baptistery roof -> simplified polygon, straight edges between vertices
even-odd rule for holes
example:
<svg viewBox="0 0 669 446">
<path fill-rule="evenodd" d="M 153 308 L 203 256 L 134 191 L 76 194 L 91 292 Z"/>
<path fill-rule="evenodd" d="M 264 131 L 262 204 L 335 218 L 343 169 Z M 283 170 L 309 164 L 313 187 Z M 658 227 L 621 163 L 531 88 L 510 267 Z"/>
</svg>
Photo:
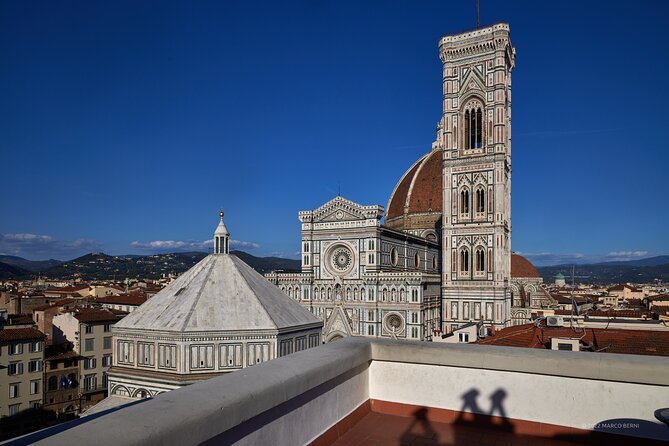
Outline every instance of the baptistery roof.
<svg viewBox="0 0 669 446">
<path fill-rule="evenodd" d="M 385 226 L 394 229 L 404 230 L 437 229 L 437 223 L 441 217 L 443 204 L 442 154 L 441 150 L 433 150 L 423 156 L 408 169 L 397 184 L 391 196 L 386 209 Z"/>
<path fill-rule="evenodd" d="M 210 254 L 158 293 L 116 324 L 115 328 L 154 330 L 180 332 L 268 330 L 289 331 L 293 328 L 323 324 L 320 320 L 288 296 L 236 256 L 232 254 Z"/>
</svg>

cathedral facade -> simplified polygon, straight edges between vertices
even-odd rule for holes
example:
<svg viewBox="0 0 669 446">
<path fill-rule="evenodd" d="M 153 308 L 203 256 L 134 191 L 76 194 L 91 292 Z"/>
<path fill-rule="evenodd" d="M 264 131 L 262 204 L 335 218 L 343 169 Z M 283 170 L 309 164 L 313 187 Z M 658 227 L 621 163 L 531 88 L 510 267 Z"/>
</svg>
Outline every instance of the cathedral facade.
<svg viewBox="0 0 669 446">
<path fill-rule="evenodd" d="M 380 206 L 363 206 L 338 197 L 315 210 L 299 212 L 302 229 L 302 271 L 298 273 L 269 273 L 267 278 L 324 321 L 324 342 L 346 335 L 387 336 L 429 340 L 434 330 L 447 333 L 471 321 L 482 321 L 484 325 L 501 328 L 511 325 L 511 73 L 515 64 L 515 51 L 510 40 L 508 23 L 502 23 L 465 33 L 442 37 L 438 51 L 443 65 L 443 111 L 431 150 L 416 161 L 399 180 L 385 209 L 385 221 L 381 224 L 384 209 Z"/>
<path fill-rule="evenodd" d="M 269 273 L 265 276 L 287 294 L 298 301 L 324 322 L 323 341 L 327 342 L 346 336 L 379 336 L 414 339 L 429 339 L 440 320 L 440 249 L 436 241 L 381 226 L 382 206 L 363 206 L 338 196 L 315 210 L 299 212 L 302 228 L 302 271 L 298 273 Z"/>
</svg>

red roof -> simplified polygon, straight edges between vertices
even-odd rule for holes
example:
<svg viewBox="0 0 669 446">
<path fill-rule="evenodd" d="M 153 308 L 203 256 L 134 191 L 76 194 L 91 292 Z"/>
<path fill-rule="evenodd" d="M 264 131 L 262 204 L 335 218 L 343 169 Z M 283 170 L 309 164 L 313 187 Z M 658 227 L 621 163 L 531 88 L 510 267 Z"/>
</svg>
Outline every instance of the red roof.
<svg viewBox="0 0 669 446">
<path fill-rule="evenodd" d="M 34 328 L 5 328 L 0 330 L 0 341 L 10 341 L 23 340 L 38 339 L 42 339 L 46 337 L 46 335 L 40 331 Z"/>
<path fill-rule="evenodd" d="M 72 313 L 75 318 L 81 322 L 85 323 L 90 322 L 117 321 L 123 317 L 111 311 L 106 309 L 101 309 L 86 308 L 80 309 Z"/>
<path fill-rule="evenodd" d="M 96 299 L 97 302 L 102 303 L 122 305 L 134 305 L 138 306 L 144 303 L 148 298 L 145 294 L 134 293 L 130 294 L 125 294 L 101 297 Z"/>
<path fill-rule="evenodd" d="M 442 153 L 438 151 L 431 151 L 416 162 L 403 176 L 397 185 L 389 201 L 386 216 L 387 220 L 405 215 L 405 206 L 407 207 L 406 214 L 429 213 L 427 212 L 441 213 L 443 206 L 443 195 L 442 186 L 443 182 L 442 163 Z"/>
<path fill-rule="evenodd" d="M 502 329 L 494 335 L 478 341 L 479 344 L 490 345 L 532 348 L 551 349 L 551 338 L 555 337 L 564 338 L 581 338 L 581 345 L 591 346 L 585 351 L 646 355 L 669 356 L 669 331 L 645 330 L 601 329 L 597 328 L 573 329 L 569 327 L 536 327 L 533 323 Z"/>
<path fill-rule="evenodd" d="M 514 253 L 512 253 L 511 258 L 511 278 L 536 278 L 540 277 L 539 273 L 529 260 L 522 256 Z"/>
</svg>

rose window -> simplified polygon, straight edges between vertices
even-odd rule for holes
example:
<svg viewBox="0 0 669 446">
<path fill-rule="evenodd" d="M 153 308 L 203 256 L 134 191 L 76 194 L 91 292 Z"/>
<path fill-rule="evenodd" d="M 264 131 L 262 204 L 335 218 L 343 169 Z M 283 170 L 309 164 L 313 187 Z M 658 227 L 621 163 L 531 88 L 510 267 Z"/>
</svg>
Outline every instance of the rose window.
<svg viewBox="0 0 669 446">
<path fill-rule="evenodd" d="M 385 320 L 386 329 L 392 333 L 397 333 L 401 332 L 404 324 L 402 319 L 400 315 L 395 313 L 392 313 L 387 316 Z"/>
<path fill-rule="evenodd" d="M 342 247 L 335 250 L 332 255 L 332 264 L 334 268 L 338 271 L 345 271 L 349 269 L 352 264 L 352 253 L 346 248 Z"/>
</svg>

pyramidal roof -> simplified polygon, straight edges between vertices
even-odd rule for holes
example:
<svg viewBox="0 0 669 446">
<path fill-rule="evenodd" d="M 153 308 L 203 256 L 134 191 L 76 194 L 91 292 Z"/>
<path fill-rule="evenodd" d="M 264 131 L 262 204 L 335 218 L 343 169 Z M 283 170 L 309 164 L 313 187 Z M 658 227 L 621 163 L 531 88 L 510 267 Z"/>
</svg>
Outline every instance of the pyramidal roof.
<svg viewBox="0 0 669 446">
<path fill-rule="evenodd" d="M 217 249 L 217 253 L 209 255 L 116 324 L 115 328 L 183 332 L 270 330 L 288 331 L 292 328 L 323 325 L 321 321 L 240 259 L 224 250 Z"/>
<path fill-rule="evenodd" d="M 286 295 L 278 288 L 233 254 L 210 254 L 173 282 L 116 324 L 116 328 L 187 332 L 214 331 L 283 330 L 288 328 L 321 323 L 313 314 Z"/>
</svg>

